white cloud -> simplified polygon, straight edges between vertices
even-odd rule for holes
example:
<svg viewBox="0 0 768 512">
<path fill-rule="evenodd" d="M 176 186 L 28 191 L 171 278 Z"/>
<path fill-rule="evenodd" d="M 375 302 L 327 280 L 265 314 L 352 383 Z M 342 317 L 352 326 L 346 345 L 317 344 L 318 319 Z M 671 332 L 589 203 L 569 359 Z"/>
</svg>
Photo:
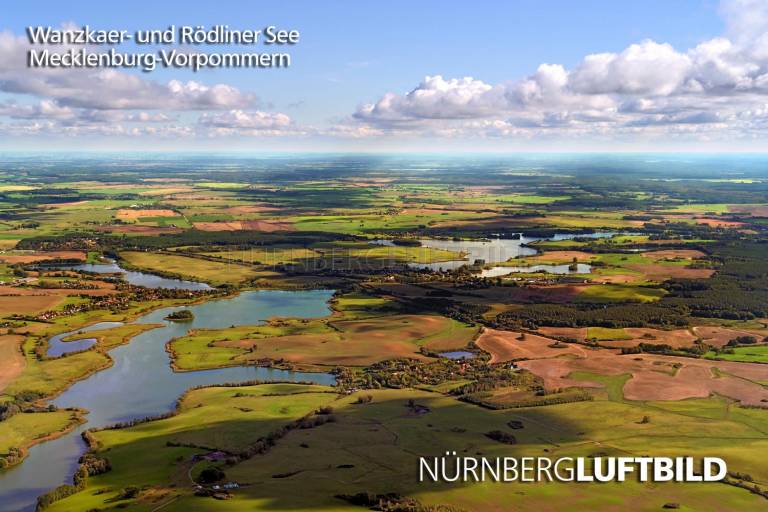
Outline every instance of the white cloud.
<svg viewBox="0 0 768 512">
<path fill-rule="evenodd" d="M 231 111 L 210 114 L 206 113 L 200 116 L 198 120 L 198 125 L 207 130 L 207 135 L 212 136 L 289 136 L 304 135 L 308 133 L 308 128 L 298 127 L 287 114 L 258 111 L 229 110 Z"/>
<path fill-rule="evenodd" d="M 588 55 L 578 67 L 570 73 L 567 79 L 568 84 L 573 91 L 578 93 L 593 94 L 668 95 L 678 90 L 690 72 L 691 62 L 689 56 L 678 53 L 668 44 L 660 44 L 647 39 L 641 43 L 631 45 L 619 54 L 607 53 Z"/>
<path fill-rule="evenodd" d="M 766 41 L 768 33 L 768 3 L 763 0 L 727 0 L 720 3 L 720 11 L 726 23 L 728 36 L 743 45 L 749 46 Z"/>
<path fill-rule="evenodd" d="M 203 114 L 199 120 L 201 125 L 220 128 L 245 129 L 257 130 L 268 129 L 282 129 L 290 127 L 292 123 L 290 116 L 280 113 L 271 113 L 259 111 L 255 111 L 249 112 L 241 110 L 232 110 L 224 113 L 208 114 Z"/>
<path fill-rule="evenodd" d="M 764 111 L 768 89 L 768 0 L 725 0 L 720 7 L 728 27 L 727 34 L 703 42 L 683 52 L 666 43 L 646 40 L 631 45 L 619 52 L 587 55 L 570 70 L 558 64 L 543 64 L 529 77 L 504 83 L 490 84 L 475 77 L 458 78 L 428 77 L 407 94 L 386 93 L 378 101 L 358 107 L 352 119 L 379 129 L 432 136 L 437 133 L 473 135 L 485 132 L 520 137 L 522 133 L 605 134 L 635 133 L 639 130 L 662 134 L 661 130 L 694 133 L 755 129 L 756 123 L 750 119 Z"/>
<path fill-rule="evenodd" d="M 265 111 L 253 94 L 229 85 L 173 80 L 166 83 L 150 80 L 147 76 L 114 70 L 28 70 L 23 58 L 30 43 L 10 32 L 0 32 L 0 92 L 14 99 L 0 104 L 0 131 L 5 134 L 59 133 L 64 135 L 99 134 L 106 136 L 211 137 L 335 137 L 349 139 L 387 137 L 547 140 L 589 138 L 600 141 L 697 137 L 706 140 L 768 137 L 768 0 L 723 0 L 720 10 L 727 26 L 725 33 L 683 50 L 661 41 L 645 40 L 608 52 L 587 55 L 569 69 L 559 63 L 543 63 L 525 77 L 492 84 L 480 77 L 427 76 L 407 92 L 388 92 L 362 105 L 348 117 L 324 127 L 305 126 L 284 113 Z"/>
<path fill-rule="evenodd" d="M 130 138 L 146 136 L 156 138 L 171 139 L 183 137 L 191 137 L 195 135 L 194 130 L 188 126 L 182 125 L 128 125 L 116 123 L 104 123 L 92 124 L 76 122 L 72 123 L 61 123 L 54 121 L 33 120 L 25 122 L 0 123 L 0 134 L 11 137 L 35 136 L 66 137 L 76 138 L 83 136 L 116 137 L 125 137 Z"/>
<path fill-rule="evenodd" d="M 501 91 L 481 81 L 468 77 L 446 80 L 441 76 L 427 76 L 418 86 L 405 95 L 401 96 L 392 93 L 386 94 L 376 103 L 361 106 L 354 116 L 362 120 L 374 120 L 378 122 L 401 123 L 417 119 L 451 119 L 476 117 L 480 113 L 491 114 L 501 101 Z"/>
<path fill-rule="evenodd" d="M 30 45 L 26 37 L 0 31 L 0 91 L 26 102 L 8 101 L 0 104 L 0 116 L 13 121 L 2 124 L 2 133 L 6 135 L 25 135 L 47 133 L 63 136 L 92 135 L 127 137 L 148 136 L 170 137 L 232 133 L 247 134 L 276 134 L 298 131 L 289 117 L 283 114 L 247 111 L 258 103 L 255 95 L 226 84 L 207 85 L 197 81 L 171 80 L 164 84 L 145 77 L 112 69 L 31 69 L 26 66 L 25 58 Z M 203 112 L 196 124 L 181 124 L 178 119 L 181 112 Z M 68 50 L 66 45 L 49 46 L 50 51 L 61 52 Z M 89 47 L 89 51 L 103 51 L 98 47 Z"/>
<path fill-rule="evenodd" d="M 38 104 L 26 105 L 22 105 L 12 102 L 7 102 L 0 105 L 0 116 L 6 116 L 15 119 L 40 119 L 44 118 L 51 119 L 65 119 L 74 117 L 75 114 L 71 108 L 59 106 L 55 101 L 49 100 L 41 100 Z"/>
<path fill-rule="evenodd" d="M 27 68 L 25 58 L 30 45 L 25 37 L 6 31 L 0 34 L 0 91 L 57 100 L 60 105 L 80 108 L 107 109 L 215 110 L 220 109 L 245 108 L 253 105 L 256 100 L 255 96 L 225 84 L 205 85 L 194 81 L 182 82 L 174 80 L 164 84 L 135 75 L 111 69 L 61 69 Z M 68 50 L 66 46 L 49 47 L 50 51 L 61 52 Z"/>
</svg>

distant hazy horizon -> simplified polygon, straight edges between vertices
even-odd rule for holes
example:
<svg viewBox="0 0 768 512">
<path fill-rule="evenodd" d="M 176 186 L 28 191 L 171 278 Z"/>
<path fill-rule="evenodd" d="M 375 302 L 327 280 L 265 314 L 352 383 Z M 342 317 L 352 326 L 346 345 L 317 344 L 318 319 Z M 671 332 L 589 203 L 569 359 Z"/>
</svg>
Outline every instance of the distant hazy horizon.
<svg viewBox="0 0 768 512">
<path fill-rule="evenodd" d="M 14 174 L 25 173 L 31 178 L 53 172 L 71 175 L 81 172 L 88 174 L 95 171 L 112 172 L 116 171 L 133 172 L 152 170 L 173 173 L 208 171 L 212 173 L 278 173 L 286 177 L 342 174 L 364 170 L 380 171 L 392 176 L 407 172 L 438 176 L 473 172 L 496 176 L 555 175 L 620 175 L 626 172 L 643 173 L 656 180 L 671 179 L 734 180 L 749 178 L 768 181 L 768 153 L 513 153 L 504 154 L 354 153 L 320 153 L 298 152 L 291 153 L 185 152 L 49 152 L 45 153 L 0 151 L 0 171 Z"/>
</svg>

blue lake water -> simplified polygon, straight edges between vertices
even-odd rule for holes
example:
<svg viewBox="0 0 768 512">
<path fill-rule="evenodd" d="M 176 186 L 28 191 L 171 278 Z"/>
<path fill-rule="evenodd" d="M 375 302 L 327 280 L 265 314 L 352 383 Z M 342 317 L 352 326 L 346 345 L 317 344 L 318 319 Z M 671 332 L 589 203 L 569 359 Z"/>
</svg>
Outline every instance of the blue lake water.
<svg viewBox="0 0 768 512">
<path fill-rule="evenodd" d="M 450 240 L 424 239 L 420 240 L 423 247 L 442 249 L 466 254 L 465 259 L 423 264 L 408 264 L 413 268 L 419 268 L 440 271 L 454 270 L 464 265 L 472 264 L 477 260 L 481 260 L 486 264 L 490 264 L 508 261 L 510 259 L 536 255 L 539 251 L 526 245 L 544 238 L 528 237 L 521 233 L 519 238 L 513 239 L 469 240 Z M 558 233 L 545 240 L 565 240 L 577 238 L 609 238 L 621 233 L 613 232 L 598 232 L 587 234 Z"/>
<path fill-rule="evenodd" d="M 445 358 L 458 360 L 459 359 L 471 359 L 475 357 L 474 353 L 466 351 L 451 351 L 447 352 L 439 353 L 438 355 Z"/>
<path fill-rule="evenodd" d="M 80 435 L 85 429 L 162 414 L 173 409 L 175 402 L 184 391 L 195 386 L 254 380 L 277 381 L 300 381 L 331 385 L 335 381 L 331 374 L 294 372 L 258 367 L 239 367 L 180 373 L 172 371 L 165 345 L 172 338 L 185 335 L 192 328 L 222 328 L 234 325 L 258 324 L 271 317 L 286 316 L 309 318 L 327 316 L 330 312 L 328 302 L 334 294 L 333 290 L 293 291 L 257 291 L 245 292 L 233 298 L 221 299 L 187 307 L 196 317 L 190 322 L 173 322 L 163 319 L 170 313 L 183 308 L 163 308 L 138 318 L 135 323 L 157 323 L 163 326 L 138 335 L 128 344 L 110 350 L 114 365 L 74 384 L 52 402 L 59 407 L 74 407 L 88 409 L 87 422 L 68 434 L 57 439 L 34 446 L 29 451 L 28 457 L 22 464 L 0 474 L 0 511 L 9 512 L 34 510 L 37 496 L 57 486 L 70 481 L 85 447 Z M 92 329 L 100 328 L 97 323 Z"/>
<path fill-rule="evenodd" d="M 575 270 L 571 270 L 570 265 L 568 264 L 553 265 L 549 264 L 544 264 L 525 266 L 498 266 L 487 269 L 483 269 L 480 274 L 481 277 L 497 277 L 515 273 L 535 273 L 540 272 L 563 275 L 568 274 L 587 274 L 591 272 L 591 265 L 588 264 L 578 263 Z"/>
<path fill-rule="evenodd" d="M 142 286 L 150 288 L 167 288 L 191 290 L 207 290 L 212 289 L 208 284 L 199 282 L 167 278 L 153 274 L 135 271 L 125 270 L 114 262 L 102 264 L 86 264 L 63 266 L 58 268 L 62 268 L 99 273 L 119 273 L 128 282 L 137 286 Z"/>
<path fill-rule="evenodd" d="M 73 341 L 62 341 L 67 337 L 75 334 L 84 333 L 96 330 L 113 328 L 122 325 L 122 322 L 100 322 L 80 329 L 59 334 L 54 336 L 49 339 L 47 355 L 50 357 L 57 357 L 67 353 L 79 351 L 87 349 L 96 344 L 96 338 L 86 338 Z"/>
<path fill-rule="evenodd" d="M 277 291 L 245 292 L 233 298 L 221 299 L 189 307 L 195 317 L 193 321 L 180 323 L 164 320 L 169 313 L 184 308 L 164 308 L 138 318 L 135 323 L 159 323 L 162 327 L 139 334 L 128 344 L 110 350 L 114 365 L 74 384 L 52 402 L 57 406 L 88 409 L 87 422 L 61 438 L 34 446 L 22 464 L 0 474 L 0 509 L 4 512 L 34 511 L 37 496 L 57 486 L 70 481 L 85 447 L 80 434 L 87 429 L 161 414 L 172 410 L 178 397 L 190 387 L 253 380 L 301 381 L 333 385 L 334 379 L 331 374 L 297 372 L 255 367 L 239 367 L 180 373 L 172 372 L 165 346 L 170 339 L 184 335 L 192 328 L 220 328 L 236 325 L 258 324 L 272 316 L 319 317 L 330 314 L 328 303 L 334 293 L 331 289 L 295 292 Z M 536 254 L 537 250 L 523 245 L 540 239 L 522 236 L 518 239 L 497 239 L 486 241 L 421 240 L 423 246 L 467 253 L 466 259 L 423 265 L 411 265 L 415 267 L 448 270 L 482 259 L 488 264 Z M 82 264 L 65 268 L 101 273 L 119 273 L 131 284 L 155 288 L 174 288 L 192 290 L 207 290 L 211 287 L 204 283 L 166 278 L 141 272 L 126 271 L 113 262 L 106 264 Z M 49 355 L 54 356 L 67 352 L 86 349 L 95 343 L 94 338 L 65 343 L 62 339 L 76 332 L 107 328 L 116 324 L 106 322 L 55 336 L 49 340 Z M 612 236 L 617 233 L 596 233 L 588 235 L 560 234 L 551 238 L 557 240 L 579 237 L 599 238 Z M 471 352 L 458 351 L 440 354 L 450 358 L 473 357 Z M 513 272 L 522 267 L 498 267 Z"/>
</svg>

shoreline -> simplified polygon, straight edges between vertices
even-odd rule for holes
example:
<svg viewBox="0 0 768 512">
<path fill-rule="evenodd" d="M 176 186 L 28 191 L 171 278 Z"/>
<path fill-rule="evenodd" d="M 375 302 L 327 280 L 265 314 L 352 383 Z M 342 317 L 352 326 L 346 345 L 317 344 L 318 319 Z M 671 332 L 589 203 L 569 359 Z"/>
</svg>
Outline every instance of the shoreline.
<svg viewBox="0 0 768 512">
<path fill-rule="evenodd" d="M 33 402 L 42 406 L 46 405 L 68 390 L 71 386 L 113 366 L 114 361 L 109 353 L 112 349 L 129 344 L 135 336 L 163 326 L 163 324 L 139 324 L 149 327 L 129 337 L 124 337 L 121 342 L 106 348 L 99 348 L 102 337 L 97 337 L 97 343 L 91 348 L 76 353 L 91 351 L 98 351 L 106 357 L 105 364 L 92 368 L 87 372 L 66 381 L 66 385 L 53 394 L 42 397 Z M 200 297 L 186 303 L 174 305 L 159 305 L 134 312 L 126 316 L 122 325 L 127 325 L 140 317 L 162 309 L 197 305 L 213 300 L 223 300 L 235 298 L 247 289 L 239 289 L 222 296 L 209 297 Z M 22 454 L 18 461 L 6 469 L 20 465 L 27 459 L 28 449 L 39 444 L 54 440 L 69 433 L 79 425 L 87 423 L 87 410 L 78 408 L 79 414 L 77 420 L 65 429 L 55 434 L 42 437 L 34 440 L 26 446 L 21 448 Z M 170 365 L 173 372 L 182 373 L 210 370 L 215 370 L 219 368 L 189 370 L 180 370 L 175 368 L 169 352 Z M 289 371 L 313 373 L 329 373 L 328 371 L 314 370 L 302 370 L 286 368 L 276 366 L 272 368 Z M 234 364 L 220 368 L 257 366 L 266 368 L 270 366 Z M 100 323 L 100 320 L 83 325 L 79 329 Z M 46 345 L 50 338 L 58 334 L 53 334 L 46 338 Z M 170 340 L 166 344 L 166 353 L 169 344 Z M 252 291 L 262 291 L 260 288 Z M 19 345 L 23 347 L 23 340 Z M 65 356 L 50 359 L 58 359 Z M 0 470 L 1 477 L 3 470 Z"/>
<path fill-rule="evenodd" d="M 33 403 L 42 406 L 54 400 L 68 390 L 71 386 L 113 366 L 114 362 L 109 352 L 113 349 L 130 343 L 134 337 L 147 331 L 161 327 L 163 324 L 146 324 L 153 326 L 123 340 L 119 343 L 107 348 L 100 349 L 98 340 L 94 346 L 85 350 L 72 353 L 82 353 L 90 351 L 98 351 L 106 357 L 105 363 L 97 367 L 90 368 L 87 372 L 66 380 L 63 387 L 55 392 L 36 399 Z M 177 306 L 158 305 L 149 308 L 136 311 L 125 316 L 123 321 L 124 325 L 134 321 L 139 317 L 164 308 Z M 47 436 L 34 441 L 27 448 L 61 437 L 76 427 L 72 426 L 71 430 L 62 432 L 54 437 Z M 205 302 L 206 298 L 202 297 L 178 306 L 189 305 L 194 305 Z M 12 464 L 15 466 L 22 463 L 27 457 L 27 449 L 23 449 L 19 462 Z M 82 409 L 78 409 L 81 413 L 80 424 L 88 422 L 84 415 L 89 411 Z M 104 320 L 100 320 L 78 327 L 82 329 L 99 323 Z M 20 340 L 19 346 L 22 352 L 24 351 L 24 343 L 28 340 Z M 56 336 L 61 333 L 46 336 L 46 346 L 51 337 Z M 56 358 L 49 358 L 52 360 L 67 356 L 60 356 Z"/>
<path fill-rule="evenodd" d="M 35 438 L 24 445 L 18 447 L 22 455 L 14 462 L 9 464 L 5 467 L 0 469 L 0 478 L 5 473 L 15 468 L 24 463 L 28 456 L 28 450 L 39 444 L 55 440 L 74 431 L 77 427 L 87 422 L 86 415 L 88 411 L 84 409 L 77 408 L 77 409 L 62 409 L 66 411 L 71 410 L 72 415 L 68 424 L 62 429 L 58 431 L 49 433 L 41 437 Z M 46 414 L 49 412 L 36 412 L 31 414 Z"/>
<path fill-rule="evenodd" d="M 220 365 L 202 368 L 182 368 L 178 366 L 176 362 L 178 358 L 172 344 L 174 341 L 182 338 L 170 338 L 164 345 L 165 350 L 169 357 L 169 367 L 176 373 L 190 373 L 200 371 L 209 371 L 227 368 L 242 367 L 247 367 L 270 368 L 287 371 L 309 373 L 326 373 L 330 374 L 330 370 L 342 365 L 329 365 L 327 370 L 323 365 L 317 365 L 286 362 L 275 365 L 259 364 L 236 364 L 238 363 Z M 341 313 L 336 307 L 336 293 L 327 301 L 330 313 L 322 317 L 306 318 L 306 320 L 320 320 L 327 319 L 329 323 L 334 317 L 338 317 Z M 269 325 L 273 320 L 296 318 L 296 317 L 273 316 L 264 320 L 261 325 Z M 186 336 L 190 336 L 193 331 L 216 330 L 216 329 L 199 328 L 188 331 Z M 351 368 L 362 368 L 365 366 L 348 366 Z M 273 362 L 276 360 L 268 359 Z M 262 291 L 258 289 L 256 291 Z"/>
<path fill-rule="evenodd" d="M 40 398 L 35 402 L 44 402 L 53 400 L 59 396 L 76 383 L 86 379 L 94 374 L 111 367 L 114 363 L 109 353 L 112 349 L 129 343 L 134 336 L 131 336 L 128 340 L 103 350 L 98 349 L 98 342 L 94 347 L 75 353 L 82 353 L 90 351 L 96 351 L 101 353 L 109 360 L 103 365 L 90 369 L 88 372 L 67 380 L 64 387 L 51 394 Z M 127 324 L 134 321 L 139 317 L 167 307 L 176 307 L 178 306 L 159 305 L 138 311 L 137 311 L 126 316 L 123 323 Z M 195 299 L 192 303 L 177 305 L 180 307 L 184 305 L 195 305 L 205 300 L 201 299 Z M 81 329 L 99 323 L 105 320 L 101 320 L 84 325 L 77 329 Z M 53 334 L 46 338 L 46 346 L 50 337 L 58 335 L 59 334 Z M 49 360 L 59 359 L 67 356 L 60 356 L 56 358 L 50 358 Z M 158 327 L 162 324 L 156 324 Z"/>
</svg>

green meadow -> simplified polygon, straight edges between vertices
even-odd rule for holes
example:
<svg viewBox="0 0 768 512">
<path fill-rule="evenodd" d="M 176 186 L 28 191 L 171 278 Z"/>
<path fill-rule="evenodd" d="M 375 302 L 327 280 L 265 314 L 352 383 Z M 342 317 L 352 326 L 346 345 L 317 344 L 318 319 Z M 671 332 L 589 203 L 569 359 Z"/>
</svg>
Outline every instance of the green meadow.
<svg viewBox="0 0 768 512">
<path fill-rule="evenodd" d="M 721 483 L 691 485 L 622 483 L 597 485 L 558 483 L 534 484 L 493 482 L 456 484 L 417 483 L 418 456 L 432 457 L 443 454 L 447 446 L 459 453 L 492 457 L 516 456 L 665 455 L 710 456 L 714 450 L 729 461 L 729 470 L 748 474 L 759 483 L 768 479 L 760 454 L 765 448 L 766 411 L 737 408 L 720 398 L 658 403 L 623 402 L 619 387 L 594 401 L 493 412 L 437 393 L 405 389 L 364 391 L 372 400 L 359 405 L 358 394 L 343 397 L 319 386 L 272 384 L 258 386 L 202 389 L 190 392 L 182 402 L 177 416 L 124 429 L 96 432 L 97 456 L 110 459 L 111 472 L 90 478 L 86 489 L 53 505 L 49 511 L 86 510 L 118 505 L 135 510 L 239 510 L 270 509 L 297 510 L 359 510 L 336 496 L 361 493 L 406 495 L 427 506 L 475 510 L 492 503 L 507 503 L 513 495 L 516 510 L 539 511 L 545 498 L 548 507 L 571 510 L 610 509 L 631 499 L 637 510 L 660 510 L 666 503 L 678 503 L 683 511 L 760 510 L 763 498 Z M 334 420 L 311 428 L 288 430 L 265 453 L 242 457 L 236 463 L 192 462 L 193 455 L 217 449 L 236 454 L 291 421 L 320 409 L 327 406 Z M 221 500 L 194 496 L 191 479 L 212 464 L 224 472 L 223 482 L 236 482 L 242 486 L 231 491 L 231 499 Z M 485 437 L 490 430 L 508 431 L 517 440 L 515 445 L 502 444 Z M 128 487 L 138 488 L 135 496 L 121 499 Z M 523 427 L 512 430 L 506 424 L 513 419 Z M 409 404 L 417 404 L 421 412 L 415 414 Z"/>
</svg>

